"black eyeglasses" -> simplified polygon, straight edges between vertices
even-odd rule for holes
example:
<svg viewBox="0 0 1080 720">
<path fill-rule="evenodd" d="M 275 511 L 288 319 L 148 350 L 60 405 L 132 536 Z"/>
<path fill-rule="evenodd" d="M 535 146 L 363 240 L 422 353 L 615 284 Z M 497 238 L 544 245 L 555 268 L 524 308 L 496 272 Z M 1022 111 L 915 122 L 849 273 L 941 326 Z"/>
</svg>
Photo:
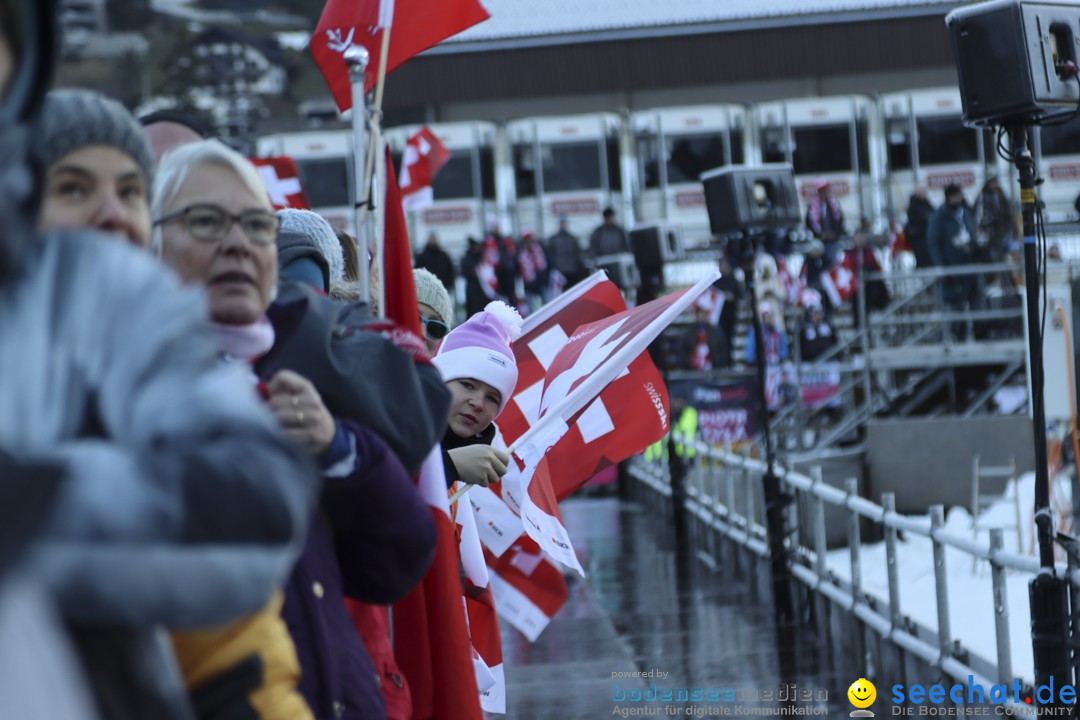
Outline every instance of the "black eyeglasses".
<svg viewBox="0 0 1080 720">
<path fill-rule="evenodd" d="M 438 320 L 425 318 L 421 315 L 420 320 L 428 337 L 435 340 L 440 340 L 446 336 L 450 330 L 448 325 Z"/>
<path fill-rule="evenodd" d="M 230 213 L 219 206 L 211 204 L 197 204 L 185 208 L 165 216 L 155 221 L 154 226 L 181 219 L 185 229 L 194 239 L 206 242 L 220 242 L 227 236 L 233 224 L 238 224 L 245 235 L 253 244 L 264 246 L 276 243 L 280 224 L 280 220 L 276 214 L 262 210 L 252 210 L 236 215 Z"/>
</svg>

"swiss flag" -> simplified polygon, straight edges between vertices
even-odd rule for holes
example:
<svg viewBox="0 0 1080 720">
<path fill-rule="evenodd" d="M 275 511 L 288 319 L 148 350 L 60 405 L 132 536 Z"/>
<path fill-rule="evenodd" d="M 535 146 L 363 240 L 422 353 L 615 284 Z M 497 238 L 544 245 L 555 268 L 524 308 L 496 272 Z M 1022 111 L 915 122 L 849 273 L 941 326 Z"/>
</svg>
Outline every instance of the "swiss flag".
<svg viewBox="0 0 1080 720">
<path fill-rule="evenodd" d="M 450 153 L 430 128 L 424 126 L 408 139 L 402 158 L 400 182 L 403 208 L 407 210 L 418 210 L 432 205 L 434 201 L 432 183 L 435 176 L 450 158 Z"/>
<path fill-rule="evenodd" d="M 503 481 L 502 497 L 521 516 L 526 533 L 554 559 L 584 575 L 561 518 L 557 503 L 599 470 L 638 451 L 662 437 L 669 428 L 669 410 L 666 390 L 645 349 L 658 335 L 720 276 L 714 269 L 692 287 L 576 329 L 548 365 L 538 399 L 513 397 L 525 417 L 537 418 L 512 444 L 519 463 L 513 464 Z M 620 418 L 617 432 L 614 419 Z"/>
<path fill-rule="evenodd" d="M 391 29 L 386 71 L 387 74 L 410 58 L 491 16 L 476 0 L 362 0 L 328 0 L 310 43 L 312 55 L 325 77 L 340 110 L 344 111 L 352 106 L 351 86 L 344 54 L 353 44 L 368 49 L 370 59 L 365 80 L 365 92 L 373 88 L 378 74 L 383 33 Z"/>
<path fill-rule="evenodd" d="M 833 307 L 838 307 L 853 295 L 857 288 L 857 279 L 853 271 L 844 262 L 834 266 L 826 273 L 821 276 L 821 283 Z"/>
<path fill-rule="evenodd" d="M 286 156 L 250 158 L 265 186 L 275 209 L 291 208 L 298 209 L 310 209 L 310 205 L 303 191 L 299 177 L 298 169 L 293 158 Z"/>
<path fill-rule="evenodd" d="M 490 575 L 492 592 L 495 598 L 500 616 L 523 634 L 531 641 L 535 641 L 568 599 L 568 587 L 560 569 L 546 557 L 537 544 L 527 536 L 521 536 L 500 558 L 485 550 Z"/>
</svg>

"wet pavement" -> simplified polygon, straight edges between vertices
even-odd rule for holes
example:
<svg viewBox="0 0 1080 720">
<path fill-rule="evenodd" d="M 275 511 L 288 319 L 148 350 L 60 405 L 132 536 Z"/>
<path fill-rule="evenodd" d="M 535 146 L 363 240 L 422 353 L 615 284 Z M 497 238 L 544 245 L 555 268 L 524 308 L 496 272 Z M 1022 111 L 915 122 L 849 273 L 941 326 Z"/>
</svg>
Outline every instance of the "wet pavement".
<svg viewBox="0 0 1080 720">
<path fill-rule="evenodd" d="M 508 720 L 589 720 L 612 717 L 817 716 L 847 717 L 851 709 L 844 693 L 855 678 L 833 672 L 814 632 L 805 624 L 778 634 L 791 640 L 782 664 L 770 603 L 754 597 L 748 582 L 728 579 L 696 559 L 693 547 L 677 553 L 673 524 L 661 509 L 612 499 L 581 499 L 563 503 L 563 516 L 588 577 L 570 577 L 570 599 L 533 645 L 504 623 L 504 659 L 507 681 Z M 653 671 L 653 678 L 613 674 Z"/>
</svg>

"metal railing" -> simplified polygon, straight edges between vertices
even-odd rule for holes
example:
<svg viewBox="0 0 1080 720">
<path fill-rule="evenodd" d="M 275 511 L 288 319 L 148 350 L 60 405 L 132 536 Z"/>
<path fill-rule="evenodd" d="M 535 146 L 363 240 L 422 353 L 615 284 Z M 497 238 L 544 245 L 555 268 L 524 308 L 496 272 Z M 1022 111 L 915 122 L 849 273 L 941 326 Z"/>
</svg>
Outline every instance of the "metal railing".
<svg viewBox="0 0 1080 720">
<path fill-rule="evenodd" d="M 788 524 L 796 529 L 784 540 L 793 558 L 792 575 L 818 597 L 829 600 L 891 643 L 958 681 L 967 682 L 970 675 L 985 688 L 995 684 L 1011 684 L 1014 678 L 1013 651 L 1010 644 L 1007 572 L 1035 575 L 1040 569 L 1037 559 L 1004 550 L 1003 528 L 990 529 L 988 545 L 945 530 L 943 506 L 932 506 L 928 516 L 916 517 L 896 513 L 894 493 L 883 493 L 880 505 L 860 496 L 855 478 L 846 482 L 843 490 L 823 483 L 820 468 L 814 468 L 809 476 L 776 467 L 783 486 L 795 497 Z M 769 554 L 761 490 L 765 464 L 749 455 L 678 437 L 676 442 L 695 448 L 684 480 L 686 510 L 699 521 L 754 556 L 767 560 Z M 981 658 L 972 654 L 951 631 L 945 548 L 954 549 L 990 566 L 996 658 Z M 937 623 L 932 627 L 922 627 L 904 614 L 900 599 L 898 533 L 923 536 L 931 541 Z M 862 551 L 861 526 L 867 520 L 884 538 L 889 592 L 880 599 L 865 591 L 862 582 Z M 826 506 L 840 509 L 846 516 L 851 578 L 846 582 L 827 566 Z M 667 460 L 648 462 L 639 455 L 630 461 L 629 474 L 663 496 L 672 497 Z M 1080 571 L 1060 563 L 1054 571 L 1080 588 Z M 800 533 L 809 540 L 806 546 L 799 541 Z"/>
</svg>

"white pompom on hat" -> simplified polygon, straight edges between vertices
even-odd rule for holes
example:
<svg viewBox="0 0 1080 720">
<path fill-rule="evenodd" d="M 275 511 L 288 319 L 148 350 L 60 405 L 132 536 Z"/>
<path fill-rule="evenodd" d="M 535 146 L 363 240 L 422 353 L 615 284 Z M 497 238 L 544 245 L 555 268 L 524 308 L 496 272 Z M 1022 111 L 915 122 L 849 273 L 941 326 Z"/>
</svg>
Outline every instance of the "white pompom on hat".
<svg viewBox="0 0 1080 720">
<path fill-rule="evenodd" d="M 500 301 L 493 301 L 446 336 L 432 362 L 440 371 L 444 382 L 464 378 L 471 378 L 485 383 L 498 390 L 501 396 L 500 413 L 512 395 L 517 383 L 518 372 L 511 344 L 515 340 L 520 337 L 523 320 L 515 309 Z"/>
</svg>

